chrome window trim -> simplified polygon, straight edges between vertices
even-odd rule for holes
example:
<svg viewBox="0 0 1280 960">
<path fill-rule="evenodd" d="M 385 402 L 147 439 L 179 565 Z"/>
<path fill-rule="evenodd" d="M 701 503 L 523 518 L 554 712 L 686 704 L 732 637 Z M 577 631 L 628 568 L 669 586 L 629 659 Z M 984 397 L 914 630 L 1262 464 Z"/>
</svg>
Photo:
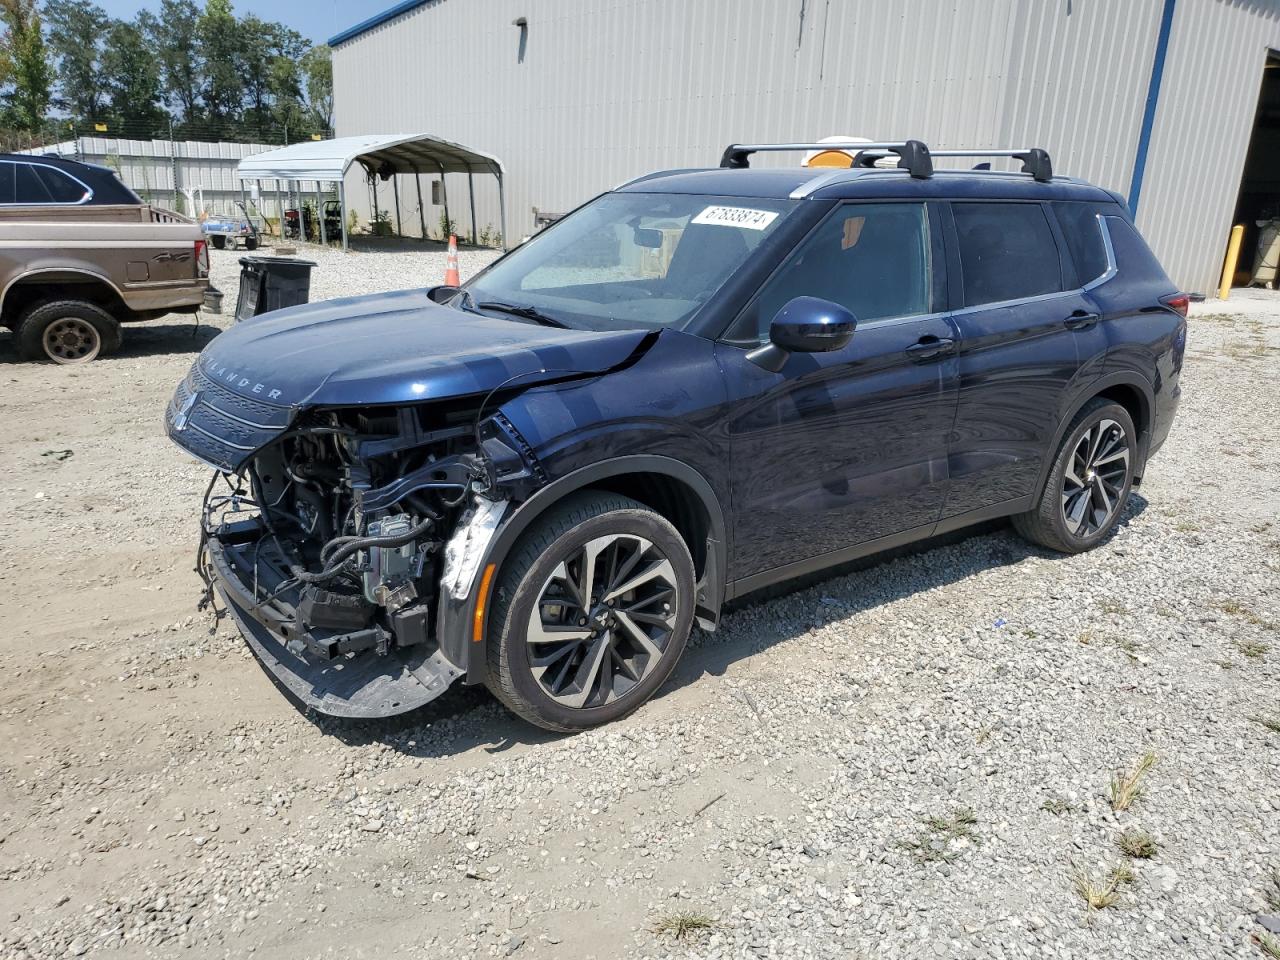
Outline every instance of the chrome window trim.
<svg viewBox="0 0 1280 960">
<path fill-rule="evenodd" d="M 1090 291 L 1104 284 L 1114 278 L 1118 272 L 1118 267 L 1110 234 L 1109 228 L 1106 223 L 1107 215 L 1099 213 L 1095 215 L 1102 236 L 1107 263 L 1107 267 L 1102 274 L 1082 286 L 1081 291 Z"/>
<path fill-rule="evenodd" d="M 51 165 L 19 160 L 3 160 L 2 162 L 15 167 L 19 165 L 30 167 L 41 167 L 52 170 L 59 175 L 65 176 L 75 182 L 85 191 L 85 195 L 80 200 L 72 202 L 64 201 L 56 201 L 29 203 L 11 202 L 0 201 L 0 206 L 75 206 L 89 204 L 94 196 L 94 190 L 73 174 Z M 14 172 L 16 197 L 16 179 L 17 173 L 15 168 Z"/>
</svg>

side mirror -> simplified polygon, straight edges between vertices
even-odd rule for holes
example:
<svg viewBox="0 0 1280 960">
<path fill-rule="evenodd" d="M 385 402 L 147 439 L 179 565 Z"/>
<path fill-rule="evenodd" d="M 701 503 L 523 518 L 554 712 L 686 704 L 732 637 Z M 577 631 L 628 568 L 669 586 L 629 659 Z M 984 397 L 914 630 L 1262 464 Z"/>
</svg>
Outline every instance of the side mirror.
<svg viewBox="0 0 1280 960">
<path fill-rule="evenodd" d="M 462 288 L 457 286 L 447 285 L 439 285 L 426 290 L 427 297 L 434 302 L 442 304 L 458 294 Z"/>
<path fill-rule="evenodd" d="M 843 306 L 820 298 L 801 296 L 791 300 L 780 309 L 771 322 L 769 330 L 770 342 L 748 353 L 747 358 L 764 369 L 775 373 L 781 371 L 791 353 L 813 353 L 834 351 L 846 347 L 853 335 L 857 322 L 855 316 Z"/>
</svg>

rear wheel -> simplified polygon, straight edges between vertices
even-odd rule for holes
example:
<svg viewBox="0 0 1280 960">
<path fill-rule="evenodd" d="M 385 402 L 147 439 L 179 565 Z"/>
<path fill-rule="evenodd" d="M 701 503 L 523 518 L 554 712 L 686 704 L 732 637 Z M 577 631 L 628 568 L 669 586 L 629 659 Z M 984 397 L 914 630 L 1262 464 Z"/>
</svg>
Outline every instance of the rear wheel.
<svg viewBox="0 0 1280 960">
<path fill-rule="evenodd" d="M 244 241 L 245 249 L 248 251 L 256 250 L 259 244 L 257 238 L 251 237 L 247 237 Z"/>
<path fill-rule="evenodd" d="M 225 249 L 226 245 L 226 236 L 214 234 L 209 237 L 213 247 L 220 250 Z"/>
<path fill-rule="evenodd" d="M 85 363 L 120 347 L 123 335 L 118 321 L 102 308 L 89 302 L 69 300 L 41 304 L 30 309 L 18 324 L 16 335 L 19 351 L 24 358 L 31 360 L 44 360 L 64 365 Z"/>
<path fill-rule="evenodd" d="M 1112 532 L 1122 513 L 1131 489 L 1136 458 L 1136 432 L 1129 413 L 1121 405 L 1103 398 L 1095 398 L 1088 403 L 1074 419 L 1058 451 L 1037 508 L 1012 518 L 1016 530 L 1029 540 L 1063 553 L 1078 553 L 1096 546 Z"/>
<path fill-rule="evenodd" d="M 688 549 L 677 530 L 664 518 L 638 502 L 613 494 L 588 492 L 571 497 L 533 525 L 505 563 L 493 597 L 487 648 L 490 690 L 515 713 L 537 725 L 557 731 L 576 731 L 619 719 L 641 706 L 670 675 L 686 644 L 693 620 L 694 568 Z"/>
</svg>

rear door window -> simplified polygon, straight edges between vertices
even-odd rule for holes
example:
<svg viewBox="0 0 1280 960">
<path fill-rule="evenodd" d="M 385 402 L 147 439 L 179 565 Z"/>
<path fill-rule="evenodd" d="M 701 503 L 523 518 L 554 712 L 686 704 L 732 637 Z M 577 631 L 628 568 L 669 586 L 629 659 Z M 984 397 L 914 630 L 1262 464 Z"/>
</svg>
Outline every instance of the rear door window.
<svg viewBox="0 0 1280 960">
<path fill-rule="evenodd" d="M 36 175 L 31 165 L 26 163 L 18 163 L 14 165 L 16 181 L 16 204 L 48 204 L 53 202 L 48 190 L 40 179 Z"/>
<path fill-rule="evenodd" d="M 751 304 L 725 336 L 732 342 L 760 342 L 767 339 L 769 324 L 780 309 L 794 297 L 807 296 L 829 300 L 848 308 L 861 323 L 879 319 L 929 313 L 931 301 L 931 269 L 929 223 L 925 205 L 918 203 L 842 203 L 813 230 L 771 277 Z"/>
<path fill-rule="evenodd" d="M 13 204 L 15 200 L 15 164 L 7 162 L 0 162 L 0 204 Z"/>
<path fill-rule="evenodd" d="M 1064 289 L 1060 257 L 1051 226 L 1041 204 L 1009 202 L 957 202 L 952 205 L 962 267 L 964 306 L 976 306 L 1060 292 Z"/>
</svg>

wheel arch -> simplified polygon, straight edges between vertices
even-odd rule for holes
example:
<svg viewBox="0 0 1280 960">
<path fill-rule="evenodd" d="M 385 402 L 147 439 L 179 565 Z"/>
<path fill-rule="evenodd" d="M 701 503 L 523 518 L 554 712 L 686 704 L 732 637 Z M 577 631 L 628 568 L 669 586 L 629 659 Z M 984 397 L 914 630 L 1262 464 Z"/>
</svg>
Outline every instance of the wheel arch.
<svg viewBox="0 0 1280 960">
<path fill-rule="evenodd" d="M 1136 444 L 1137 460 L 1134 470 L 1134 486 L 1138 484 L 1145 465 L 1155 407 L 1155 394 L 1151 384 L 1137 373 L 1126 371 L 1103 376 L 1089 384 L 1077 397 L 1057 426 L 1043 463 L 1035 490 L 1036 500 L 1041 496 L 1056 454 L 1072 422 L 1087 403 L 1099 397 L 1115 401 L 1125 408 L 1133 421 L 1138 435 Z"/>
<path fill-rule="evenodd" d="M 707 630 L 716 628 L 723 596 L 728 547 L 724 511 L 711 484 L 700 472 L 682 461 L 657 455 L 632 455 L 608 459 L 583 467 L 548 484 L 515 509 L 499 528 L 480 565 L 481 571 L 492 565 L 499 570 L 523 533 L 542 515 L 568 495 L 582 490 L 595 489 L 626 495 L 652 508 L 675 526 L 691 550 L 697 578 L 695 602 L 696 621 Z M 467 669 L 467 683 L 482 683 L 486 670 L 485 656 L 471 642 L 477 602 L 481 598 L 483 579 L 479 581 L 463 603 L 441 606 L 439 633 L 446 655 Z"/>
<path fill-rule="evenodd" d="M 103 308 L 118 320 L 129 310 L 121 292 L 107 277 L 90 271 L 67 267 L 56 267 L 29 271 L 13 279 L 0 293 L 0 319 L 6 325 L 16 325 L 19 316 L 34 306 L 44 301 L 81 299 Z"/>
</svg>

